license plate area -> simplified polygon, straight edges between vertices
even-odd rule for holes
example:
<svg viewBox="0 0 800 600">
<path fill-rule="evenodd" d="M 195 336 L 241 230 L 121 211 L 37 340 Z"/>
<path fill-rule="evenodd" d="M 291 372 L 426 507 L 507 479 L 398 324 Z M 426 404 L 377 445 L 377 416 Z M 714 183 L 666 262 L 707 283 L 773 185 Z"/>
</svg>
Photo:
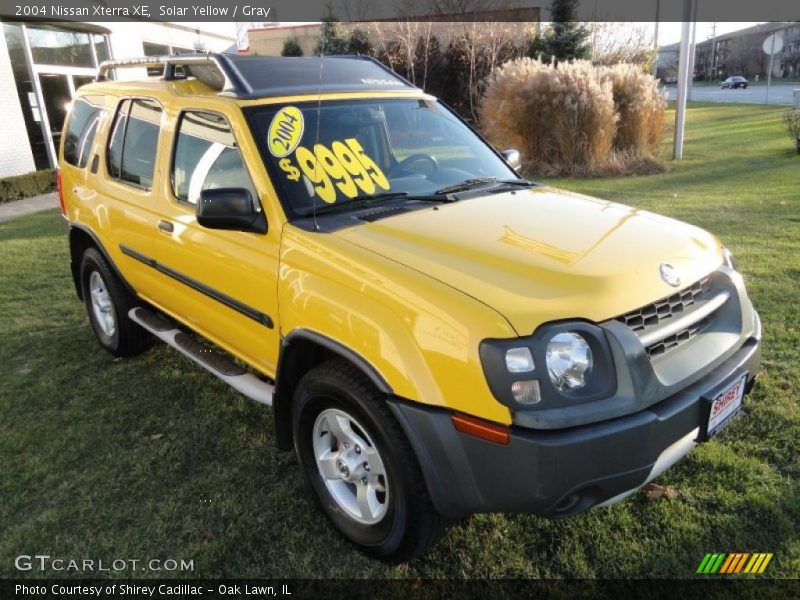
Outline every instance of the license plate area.
<svg viewBox="0 0 800 600">
<path fill-rule="evenodd" d="M 742 373 L 707 397 L 708 409 L 705 427 L 705 432 L 701 439 L 708 439 L 715 436 L 727 426 L 740 411 L 743 405 L 743 400 L 747 379 L 747 373 Z"/>
</svg>

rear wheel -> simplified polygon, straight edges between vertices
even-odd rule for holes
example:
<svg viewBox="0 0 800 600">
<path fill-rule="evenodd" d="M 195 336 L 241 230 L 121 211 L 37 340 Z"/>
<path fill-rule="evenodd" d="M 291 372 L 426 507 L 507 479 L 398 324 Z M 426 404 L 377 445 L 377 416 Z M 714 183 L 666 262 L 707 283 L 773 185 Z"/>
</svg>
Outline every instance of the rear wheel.
<svg viewBox="0 0 800 600">
<path fill-rule="evenodd" d="M 105 349 L 115 356 L 129 356 L 137 354 L 147 347 L 149 339 L 147 332 L 129 319 L 128 311 L 138 305 L 136 298 L 128 292 L 100 252 L 93 248 L 89 248 L 84 253 L 81 264 L 81 281 L 83 296 L 90 322 L 98 340 Z"/>
<path fill-rule="evenodd" d="M 293 402 L 293 418 L 296 453 L 320 506 L 336 528 L 365 554 L 391 562 L 403 562 L 417 557 L 446 531 L 448 521 L 436 511 L 431 501 L 416 457 L 402 430 L 385 404 L 385 397 L 355 368 L 345 360 L 333 359 L 307 373 L 298 384 Z"/>
</svg>

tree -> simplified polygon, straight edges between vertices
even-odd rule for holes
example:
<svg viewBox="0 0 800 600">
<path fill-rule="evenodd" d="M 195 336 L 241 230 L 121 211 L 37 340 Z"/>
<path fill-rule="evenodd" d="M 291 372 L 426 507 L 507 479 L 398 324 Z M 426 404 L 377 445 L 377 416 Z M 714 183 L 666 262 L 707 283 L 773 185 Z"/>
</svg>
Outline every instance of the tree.
<svg viewBox="0 0 800 600">
<path fill-rule="evenodd" d="M 545 55 L 547 52 L 547 45 L 543 35 L 534 32 L 526 36 L 522 45 L 522 55 L 534 59 L 546 61 Z"/>
<path fill-rule="evenodd" d="M 543 58 L 547 60 L 554 58 L 556 62 L 590 58 L 591 49 L 587 39 L 590 33 L 583 24 L 577 21 L 577 7 L 580 0 L 553 0 L 550 7 L 552 22 L 545 35 Z"/>
<path fill-rule="evenodd" d="M 356 27 L 350 33 L 348 41 L 348 47 L 349 53 L 371 56 L 374 55 L 375 50 L 374 45 L 368 31 L 362 28 Z"/>
<path fill-rule="evenodd" d="M 296 36 L 285 39 L 282 50 L 281 55 L 285 57 L 298 56 L 303 56 L 303 51 Z"/>
<path fill-rule="evenodd" d="M 340 23 L 334 14 L 330 3 L 327 8 L 326 13 L 322 20 L 322 36 L 315 48 L 315 54 L 344 54 L 348 53 L 349 47 L 349 41 L 342 31 Z"/>
<path fill-rule="evenodd" d="M 429 79 L 436 81 L 442 75 L 440 65 L 442 58 L 442 54 L 441 45 L 438 39 L 432 32 L 432 28 L 429 26 L 417 40 L 415 51 L 415 80 L 422 89 L 427 90 Z"/>
<path fill-rule="evenodd" d="M 629 63 L 641 65 L 644 71 L 649 72 L 655 59 L 655 53 L 653 49 L 653 32 L 647 25 L 622 22 L 595 22 L 589 25 L 589 30 L 591 35 L 592 61 L 595 65 L 612 65 L 622 63 Z"/>
</svg>

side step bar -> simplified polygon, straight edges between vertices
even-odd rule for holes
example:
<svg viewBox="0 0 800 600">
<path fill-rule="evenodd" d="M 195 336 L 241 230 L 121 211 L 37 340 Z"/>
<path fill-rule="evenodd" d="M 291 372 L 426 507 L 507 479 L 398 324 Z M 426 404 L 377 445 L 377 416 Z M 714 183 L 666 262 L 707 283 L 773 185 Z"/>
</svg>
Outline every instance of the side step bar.
<svg viewBox="0 0 800 600">
<path fill-rule="evenodd" d="M 170 346 L 174 348 L 247 397 L 271 407 L 273 399 L 274 385 L 265 382 L 248 372 L 225 356 L 207 346 L 194 336 L 179 329 L 178 324 L 143 307 L 137 307 L 129 311 L 128 315 L 135 322 Z"/>
</svg>

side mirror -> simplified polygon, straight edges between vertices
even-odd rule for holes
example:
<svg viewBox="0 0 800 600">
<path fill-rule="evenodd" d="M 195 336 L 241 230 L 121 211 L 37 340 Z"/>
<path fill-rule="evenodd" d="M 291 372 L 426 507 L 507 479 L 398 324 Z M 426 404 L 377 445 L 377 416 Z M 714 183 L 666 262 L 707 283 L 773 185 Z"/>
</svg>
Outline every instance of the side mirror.
<svg viewBox="0 0 800 600">
<path fill-rule="evenodd" d="M 250 193 L 246 188 L 220 188 L 218 189 L 203 190 L 196 208 L 196 219 L 201 226 L 212 229 L 244 231 L 263 234 L 267 232 L 267 224 L 265 215 L 263 211 L 257 211 Z"/>
<path fill-rule="evenodd" d="M 521 168 L 521 156 L 519 151 L 515 149 L 508 149 L 500 153 L 510 167 L 517 171 Z"/>
</svg>

